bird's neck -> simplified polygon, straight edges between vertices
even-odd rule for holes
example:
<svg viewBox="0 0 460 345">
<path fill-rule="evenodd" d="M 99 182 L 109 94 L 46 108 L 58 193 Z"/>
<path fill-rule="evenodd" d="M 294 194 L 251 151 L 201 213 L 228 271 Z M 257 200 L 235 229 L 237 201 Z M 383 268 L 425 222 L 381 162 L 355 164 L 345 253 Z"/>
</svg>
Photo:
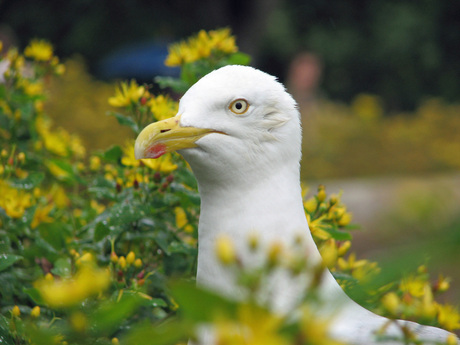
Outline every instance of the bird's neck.
<svg viewBox="0 0 460 345">
<path fill-rule="evenodd" d="M 249 236 L 254 233 L 259 235 L 262 248 L 274 242 L 280 242 L 287 247 L 300 237 L 304 242 L 313 259 L 320 260 L 319 254 L 310 234 L 304 211 L 300 186 L 299 171 L 298 166 L 278 165 L 277 170 L 271 170 L 269 174 L 263 175 L 259 174 L 257 180 L 247 181 L 225 181 L 213 183 L 200 181 L 198 175 L 198 181 L 201 198 L 201 209 L 199 225 L 199 239 L 198 280 L 206 284 L 208 279 L 223 274 L 215 258 L 215 240 L 219 235 L 224 234 L 230 237 L 235 244 L 238 254 L 252 263 L 253 259 L 249 254 L 248 241 Z"/>
</svg>

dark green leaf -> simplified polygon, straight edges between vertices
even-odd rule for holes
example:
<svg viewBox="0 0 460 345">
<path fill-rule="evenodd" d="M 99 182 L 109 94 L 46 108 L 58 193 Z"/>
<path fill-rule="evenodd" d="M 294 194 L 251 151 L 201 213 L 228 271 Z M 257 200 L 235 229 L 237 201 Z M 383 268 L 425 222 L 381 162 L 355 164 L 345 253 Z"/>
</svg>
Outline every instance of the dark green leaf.
<svg viewBox="0 0 460 345">
<path fill-rule="evenodd" d="M 108 161 L 114 163 L 118 163 L 121 158 L 123 154 L 123 152 L 120 146 L 116 145 L 114 145 L 103 153 L 102 156 L 103 160 Z"/>
<path fill-rule="evenodd" d="M 350 233 L 343 231 L 337 229 L 332 227 L 324 228 L 324 230 L 328 232 L 335 240 L 341 241 L 350 240 L 352 239 L 352 235 Z"/>
<path fill-rule="evenodd" d="M 153 325 L 147 322 L 137 325 L 128 333 L 126 337 L 122 338 L 122 343 L 125 344 L 159 345 L 166 345 L 177 344 L 181 342 L 185 343 L 191 334 L 191 324 L 175 319 L 161 323 L 160 325 Z"/>
<path fill-rule="evenodd" d="M 140 130 L 136 122 L 130 117 L 124 115 L 120 113 L 113 112 L 109 112 L 108 114 L 115 117 L 119 123 L 121 125 L 126 126 L 132 129 L 136 134 L 140 132 Z"/>
<path fill-rule="evenodd" d="M 17 261 L 22 259 L 22 257 L 20 256 L 15 255 L 11 254 L 0 254 L 0 272 L 4 270 L 13 265 Z"/>
<path fill-rule="evenodd" d="M 231 55 L 230 55 L 226 61 L 226 64 L 231 65 L 244 65 L 246 66 L 250 64 L 251 59 L 250 55 L 241 52 L 237 52 Z"/>
<path fill-rule="evenodd" d="M 101 222 L 98 222 L 96 226 L 94 232 L 94 241 L 97 242 L 98 242 L 103 239 L 110 233 L 110 229 L 105 225 Z"/>
<path fill-rule="evenodd" d="M 164 89 L 166 88 L 170 88 L 174 91 L 181 94 L 186 92 L 190 86 L 189 84 L 185 82 L 180 79 L 178 79 L 170 77 L 155 77 L 155 82 L 159 84 L 160 87 Z"/>
<path fill-rule="evenodd" d="M 54 248 L 55 250 L 59 251 L 64 247 L 65 243 L 65 236 L 67 232 L 67 229 L 64 223 L 55 222 L 53 223 L 43 223 L 38 226 L 38 230 L 41 236 L 41 238 Z"/>
</svg>

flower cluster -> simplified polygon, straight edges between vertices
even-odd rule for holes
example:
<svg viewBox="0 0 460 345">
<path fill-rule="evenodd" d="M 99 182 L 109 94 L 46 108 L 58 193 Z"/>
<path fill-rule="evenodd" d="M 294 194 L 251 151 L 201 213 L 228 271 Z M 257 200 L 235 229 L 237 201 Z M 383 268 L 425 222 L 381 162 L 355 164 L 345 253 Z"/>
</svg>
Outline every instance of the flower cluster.
<svg viewBox="0 0 460 345">
<path fill-rule="evenodd" d="M 207 32 L 202 30 L 195 35 L 189 38 L 188 40 L 173 44 L 169 48 L 169 54 L 166 59 L 165 64 L 168 66 L 180 66 L 184 64 L 194 62 L 201 59 L 210 58 L 212 54 L 223 54 L 228 55 L 237 51 L 238 49 L 235 43 L 235 38 L 232 36 L 229 28 L 223 28 L 225 29 L 214 30 Z"/>
</svg>

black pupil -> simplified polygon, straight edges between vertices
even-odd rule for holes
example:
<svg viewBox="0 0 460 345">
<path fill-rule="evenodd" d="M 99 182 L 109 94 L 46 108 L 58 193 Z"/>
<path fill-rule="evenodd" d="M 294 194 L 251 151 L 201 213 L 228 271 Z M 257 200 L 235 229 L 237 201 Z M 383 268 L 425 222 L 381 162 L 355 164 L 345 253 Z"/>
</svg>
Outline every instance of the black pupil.
<svg viewBox="0 0 460 345">
<path fill-rule="evenodd" d="M 243 106 L 241 102 L 237 102 L 235 105 L 236 109 L 240 110 L 244 107 Z"/>
</svg>

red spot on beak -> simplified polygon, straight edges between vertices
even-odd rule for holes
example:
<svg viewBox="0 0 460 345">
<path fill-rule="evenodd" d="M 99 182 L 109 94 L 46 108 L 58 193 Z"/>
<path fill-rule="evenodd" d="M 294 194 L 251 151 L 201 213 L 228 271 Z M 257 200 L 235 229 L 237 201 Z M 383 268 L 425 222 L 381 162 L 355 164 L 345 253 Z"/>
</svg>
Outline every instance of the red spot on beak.
<svg viewBox="0 0 460 345">
<path fill-rule="evenodd" d="M 145 152 L 146 159 L 147 158 L 158 158 L 166 153 L 166 145 L 160 143 L 155 145 L 154 145 L 147 148 Z"/>
</svg>

